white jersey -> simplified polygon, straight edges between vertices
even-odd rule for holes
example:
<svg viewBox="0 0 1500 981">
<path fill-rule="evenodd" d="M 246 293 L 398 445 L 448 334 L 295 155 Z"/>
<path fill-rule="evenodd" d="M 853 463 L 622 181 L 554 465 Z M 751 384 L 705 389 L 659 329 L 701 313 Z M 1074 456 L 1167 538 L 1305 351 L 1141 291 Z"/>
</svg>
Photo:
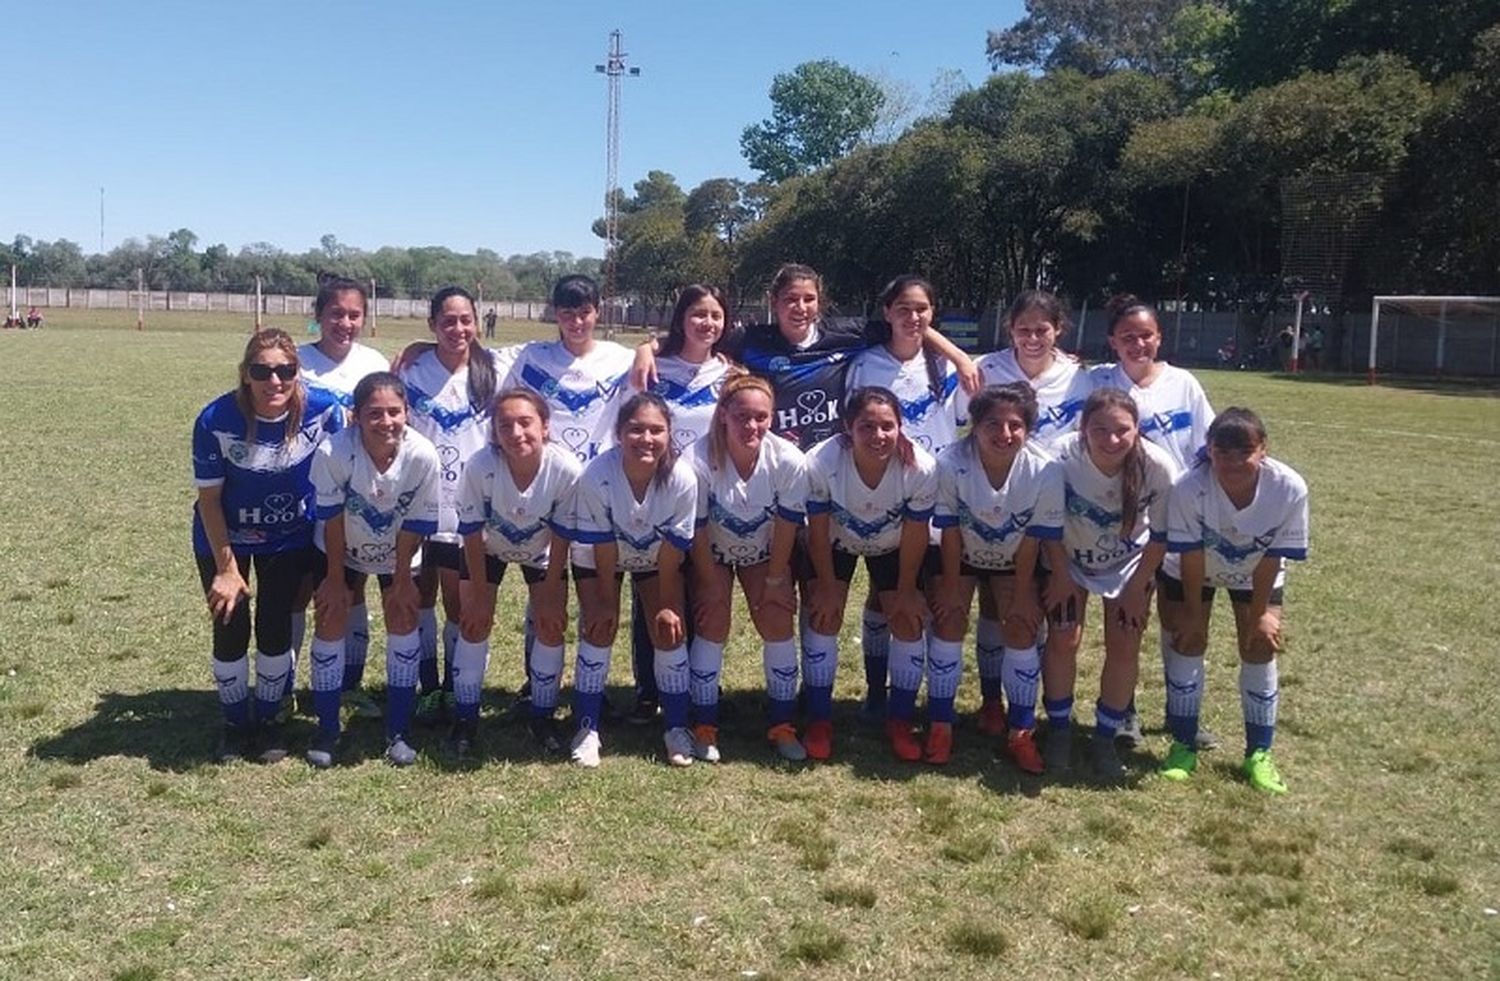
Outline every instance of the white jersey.
<svg viewBox="0 0 1500 981">
<path fill-rule="evenodd" d="M 1165 542 L 1168 500 L 1176 471 L 1170 456 L 1155 444 L 1142 440 L 1140 445 L 1145 453 L 1145 482 L 1139 493 L 1138 512 L 1132 537 L 1121 537 L 1121 476 L 1105 476 L 1093 463 L 1081 434 L 1073 433 L 1058 444 L 1055 455 L 1063 473 L 1065 514 L 1063 543 L 1073 581 L 1090 591 L 1109 598 L 1116 598 L 1138 566 L 1141 553 L 1148 540 Z"/>
<path fill-rule="evenodd" d="M 519 563 L 537 568 L 547 568 L 553 531 L 566 539 L 576 506 L 574 496 L 582 466 L 572 454 L 550 443 L 544 446 L 539 469 L 526 489 L 518 489 L 504 455 L 491 444 L 479 450 L 466 463 L 460 483 L 458 510 L 458 534 L 467 535 L 482 529 L 486 552 L 507 563 Z"/>
<path fill-rule="evenodd" d="M 597 341 L 590 352 L 580 357 L 572 354 L 560 340 L 531 342 L 522 347 L 501 388 L 524 387 L 536 392 L 546 400 L 550 409 L 549 431 L 551 440 L 573 453 L 580 462 L 589 462 L 611 438 L 616 419 L 607 410 L 626 381 L 633 362 L 633 353 L 615 342 Z"/>
<path fill-rule="evenodd" d="M 334 361 L 322 352 L 315 343 L 307 343 L 297 347 L 302 376 L 311 387 L 323 388 L 333 394 L 345 409 L 352 410 L 354 389 L 364 377 L 374 372 L 389 371 L 390 365 L 386 357 L 376 350 L 356 342 L 342 361 Z"/>
<path fill-rule="evenodd" d="M 754 565 L 769 560 L 774 520 L 777 516 L 800 526 L 805 520 L 809 488 L 805 455 L 791 442 L 768 431 L 763 438 L 754 468 L 749 478 L 744 480 L 727 454 L 722 467 L 715 469 L 711 466 L 708 437 L 701 439 L 691 448 L 690 459 L 698 480 L 697 512 L 698 534 L 707 534 L 714 559 L 721 564 L 737 567 Z"/>
<path fill-rule="evenodd" d="M 1265 458 L 1260 467 L 1254 498 L 1244 510 L 1235 508 L 1206 464 L 1187 471 L 1174 486 L 1168 512 L 1168 556 L 1164 565 L 1168 573 L 1180 579 L 1180 553 L 1201 549 L 1205 552 L 1205 585 L 1240 590 L 1251 590 L 1254 569 L 1264 555 L 1278 559 L 1304 560 L 1307 555 L 1309 536 L 1307 485 L 1296 471 L 1275 459 Z M 1278 571 L 1278 586 L 1283 574 Z"/>
<path fill-rule="evenodd" d="M 1063 538 L 1064 504 L 1062 469 L 1045 452 L 1029 443 L 1023 446 L 1000 488 L 993 486 L 971 441 L 966 439 L 948 448 L 937 459 L 939 490 L 933 522 L 935 528 L 957 527 L 961 535 L 963 560 L 975 568 L 989 570 L 1013 570 L 1015 555 L 1023 537 L 1057 540 Z"/>
<path fill-rule="evenodd" d="M 648 483 L 644 500 L 637 500 L 622 467 L 621 448 L 615 447 L 602 452 L 584 467 L 576 495 L 576 512 L 572 523 L 572 539 L 584 547 L 615 541 L 618 547 L 617 569 L 630 572 L 656 571 L 660 544 L 665 541 L 686 554 L 690 549 L 695 523 L 697 490 L 692 466 L 679 457 L 664 485 L 653 479 Z M 594 568 L 593 548 L 573 548 L 573 560 L 585 568 Z"/>
<path fill-rule="evenodd" d="M 830 513 L 833 545 L 846 553 L 869 556 L 886 554 L 899 549 L 903 520 L 929 523 L 935 504 L 938 484 L 935 459 L 919 446 L 913 445 L 914 465 L 908 468 L 893 454 L 877 487 L 868 488 L 856 469 L 852 448 L 846 445 L 844 436 L 833 436 L 814 446 L 807 456 L 809 483 L 808 514 Z"/>
<path fill-rule="evenodd" d="M 958 427 L 966 423 L 968 400 L 960 385 L 953 364 L 939 358 L 937 364 L 942 382 L 935 387 L 929 374 L 927 357 L 922 353 L 905 361 L 900 360 L 883 345 L 865 350 L 854 359 L 847 377 L 846 390 L 851 393 L 858 387 L 874 385 L 888 388 L 900 401 L 902 413 L 902 432 L 913 442 L 935 456 L 956 440 Z"/>
<path fill-rule="evenodd" d="M 1127 392 L 1138 406 L 1141 434 L 1168 452 L 1180 471 L 1190 467 L 1205 446 L 1208 428 L 1215 415 L 1200 384 L 1191 373 L 1163 362 L 1161 373 L 1147 386 L 1137 386 L 1118 364 L 1099 365 L 1092 369 L 1094 388 L 1114 388 Z"/>
<path fill-rule="evenodd" d="M 1064 437 L 1077 430 L 1084 405 L 1093 388 L 1090 373 L 1062 353 L 1055 351 L 1053 363 L 1036 378 L 1029 378 L 1018 363 L 1011 347 L 982 356 L 978 364 L 985 386 L 1022 382 L 1032 387 L 1038 401 L 1038 419 L 1029 437 L 1049 451 Z"/>
<path fill-rule="evenodd" d="M 316 494 L 315 545 L 326 553 L 325 522 L 342 512 L 344 518 L 345 566 L 366 574 L 389 574 L 395 571 L 397 537 L 402 530 L 426 537 L 437 531 L 441 469 L 437 451 L 431 442 L 408 426 L 392 463 L 381 473 L 365 449 L 358 428 L 344 429 L 319 445 L 312 461 L 312 480 Z M 419 560 L 420 552 L 413 555 L 414 566 Z"/>
<path fill-rule="evenodd" d="M 473 406 L 469 400 L 467 364 L 452 372 L 440 361 L 435 349 L 428 349 L 415 358 L 401 373 L 407 388 L 410 407 L 409 424 L 435 445 L 442 466 L 439 529 L 433 539 L 455 543 L 459 541 L 457 512 L 459 483 L 464 462 L 489 441 L 490 406 Z"/>
</svg>

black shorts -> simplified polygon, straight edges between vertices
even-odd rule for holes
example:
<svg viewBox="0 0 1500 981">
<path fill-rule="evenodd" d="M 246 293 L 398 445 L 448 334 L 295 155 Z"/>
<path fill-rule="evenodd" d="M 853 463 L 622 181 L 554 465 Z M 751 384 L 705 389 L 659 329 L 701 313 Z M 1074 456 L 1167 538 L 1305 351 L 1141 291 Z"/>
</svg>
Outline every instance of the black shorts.
<svg viewBox="0 0 1500 981">
<path fill-rule="evenodd" d="M 1185 590 L 1181 581 L 1158 569 L 1156 573 L 1156 580 L 1161 590 L 1161 595 L 1169 601 L 1180 602 L 1185 601 Z M 1247 605 L 1252 601 L 1254 591 L 1243 589 L 1228 589 L 1232 604 Z M 1268 605 L 1274 607 L 1282 607 L 1284 598 L 1284 586 L 1274 586 L 1271 592 Z M 1202 586 L 1201 593 L 1202 602 L 1211 604 L 1216 594 L 1216 588 L 1212 586 Z"/>
<path fill-rule="evenodd" d="M 462 572 L 463 566 L 462 547 L 460 543 L 428 540 L 423 545 L 423 567 Z"/>
<path fill-rule="evenodd" d="M 328 566 L 326 553 L 315 547 L 309 559 L 309 570 L 315 588 L 326 579 Z M 344 569 L 344 582 L 349 589 L 356 592 L 362 592 L 369 574 L 352 569 L 346 565 Z M 388 590 L 393 582 L 393 574 L 375 574 L 381 591 Z"/>
<path fill-rule="evenodd" d="M 967 577 L 971 577 L 986 583 L 993 577 L 1015 577 L 1015 568 L 1001 569 L 988 569 L 971 566 L 967 561 L 961 560 L 960 575 Z"/>
<path fill-rule="evenodd" d="M 872 591 L 880 592 L 895 590 L 898 584 L 900 571 L 899 550 L 879 555 L 863 556 Z M 835 576 L 840 582 L 847 584 L 852 580 L 859 556 L 834 547 L 832 553 Z"/>
<path fill-rule="evenodd" d="M 485 561 L 486 581 L 492 585 L 499 585 L 509 564 L 490 554 L 486 554 Z M 542 568 L 537 568 L 520 563 L 524 582 L 529 586 L 541 582 L 546 578 L 547 570 Z M 459 570 L 461 580 L 467 582 L 470 578 L 466 561 Z"/>
</svg>

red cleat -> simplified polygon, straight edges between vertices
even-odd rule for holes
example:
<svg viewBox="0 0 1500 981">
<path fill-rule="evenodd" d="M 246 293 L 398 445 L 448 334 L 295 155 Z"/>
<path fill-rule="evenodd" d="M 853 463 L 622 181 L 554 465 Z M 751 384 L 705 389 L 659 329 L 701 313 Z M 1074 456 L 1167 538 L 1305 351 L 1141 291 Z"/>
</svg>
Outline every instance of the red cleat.
<svg viewBox="0 0 1500 981">
<path fill-rule="evenodd" d="M 802 742 L 809 758 L 821 761 L 827 760 L 831 757 L 833 732 L 831 721 L 827 720 L 818 720 L 807 723 Z"/>
<path fill-rule="evenodd" d="M 953 727 L 951 723 L 935 722 L 930 724 L 925 747 L 925 759 L 927 763 L 937 765 L 947 764 L 951 759 L 953 744 Z"/>
<path fill-rule="evenodd" d="M 923 758 L 923 749 L 916 736 L 909 721 L 894 719 L 886 721 L 886 733 L 896 758 L 906 762 L 920 762 Z"/>
<path fill-rule="evenodd" d="M 993 696 L 984 699 L 978 714 L 978 730 L 986 735 L 998 737 L 1005 735 L 1007 730 L 1007 720 L 1005 706 L 1002 698 Z"/>
<path fill-rule="evenodd" d="M 1007 752 L 1019 770 L 1032 775 L 1042 775 L 1045 771 L 1044 762 L 1037 747 L 1031 730 L 1015 730 L 1010 733 L 1007 740 Z"/>
</svg>

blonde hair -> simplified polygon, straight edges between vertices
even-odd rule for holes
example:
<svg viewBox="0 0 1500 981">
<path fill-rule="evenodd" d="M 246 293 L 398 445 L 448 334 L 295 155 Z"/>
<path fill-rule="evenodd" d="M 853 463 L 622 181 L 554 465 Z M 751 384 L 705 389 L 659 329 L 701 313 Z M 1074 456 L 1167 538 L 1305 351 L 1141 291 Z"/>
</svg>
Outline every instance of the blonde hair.
<svg viewBox="0 0 1500 981">
<path fill-rule="evenodd" d="M 732 369 L 726 376 L 710 423 L 709 436 L 709 462 L 714 471 L 722 469 L 727 457 L 727 441 L 725 435 L 728 407 L 734 398 L 745 391 L 756 391 L 764 394 L 774 407 L 774 393 L 771 384 L 762 377 Z"/>
<path fill-rule="evenodd" d="M 308 394 L 300 378 L 300 361 L 295 341 L 283 329 L 267 328 L 252 334 L 239 365 L 239 384 L 235 394 L 235 401 L 246 423 L 246 441 L 253 441 L 256 434 L 256 414 L 247 371 L 257 355 L 263 351 L 273 349 L 279 350 L 289 359 L 289 363 L 299 371 L 299 376 L 294 379 L 292 391 L 289 398 L 282 446 L 287 448 L 300 430 Z"/>
</svg>

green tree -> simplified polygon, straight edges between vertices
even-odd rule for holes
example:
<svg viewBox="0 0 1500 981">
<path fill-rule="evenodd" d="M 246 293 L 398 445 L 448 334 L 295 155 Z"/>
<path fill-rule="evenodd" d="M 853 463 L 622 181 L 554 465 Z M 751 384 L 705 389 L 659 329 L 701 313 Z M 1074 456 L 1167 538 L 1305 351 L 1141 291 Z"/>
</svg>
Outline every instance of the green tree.
<svg viewBox="0 0 1500 981">
<path fill-rule="evenodd" d="M 1094 77 L 1125 68 L 1159 74 L 1165 67 L 1162 40 L 1176 16 L 1186 4 L 1186 0 L 1026 0 L 1026 16 L 1011 26 L 988 33 L 987 54 L 994 68 L 1072 69 Z"/>
<path fill-rule="evenodd" d="M 768 119 L 745 128 L 740 146 L 747 161 L 764 179 L 774 183 L 809 172 L 845 155 L 873 131 L 885 98 L 879 84 L 832 59 L 804 62 L 790 72 L 776 75 L 770 87 L 772 114 Z"/>
</svg>

